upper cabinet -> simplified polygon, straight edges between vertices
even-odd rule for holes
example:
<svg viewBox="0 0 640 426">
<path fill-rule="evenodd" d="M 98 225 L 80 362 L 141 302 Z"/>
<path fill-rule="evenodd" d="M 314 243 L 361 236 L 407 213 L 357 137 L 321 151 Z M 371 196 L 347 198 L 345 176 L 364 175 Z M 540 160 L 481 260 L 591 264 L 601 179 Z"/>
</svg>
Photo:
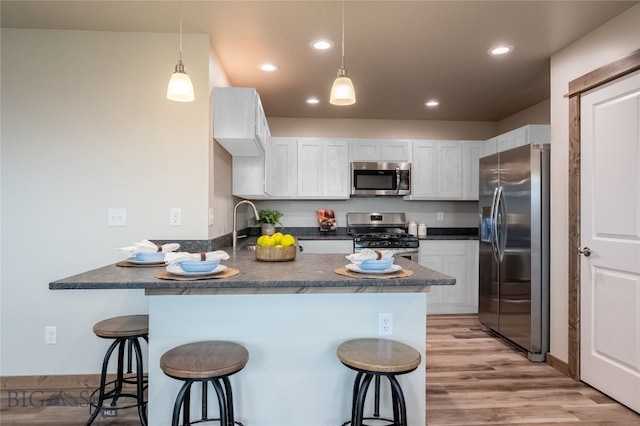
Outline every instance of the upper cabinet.
<svg viewBox="0 0 640 426">
<path fill-rule="evenodd" d="M 550 125 L 527 125 L 500 135 L 486 142 L 494 144 L 491 150 L 485 150 L 485 155 L 489 155 L 498 152 L 506 151 L 510 149 L 528 144 L 543 143 L 550 143 Z"/>
<path fill-rule="evenodd" d="M 463 166 L 462 170 L 463 182 L 463 191 L 462 200 L 479 200 L 479 159 L 485 155 L 485 150 L 486 146 L 484 141 L 462 141 L 462 162 Z"/>
<path fill-rule="evenodd" d="M 359 139 L 349 140 L 349 160 L 352 162 L 356 161 L 369 162 L 383 161 L 384 162 L 407 162 L 411 161 L 411 142 L 404 140 L 381 140 Z"/>
<path fill-rule="evenodd" d="M 279 138 L 273 137 L 266 146 L 265 164 L 266 186 L 266 192 L 269 197 L 274 198 L 293 198 L 297 196 L 298 192 L 297 186 L 298 168 L 298 147 L 296 138 Z"/>
<path fill-rule="evenodd" d="M 213 104 L 214 102 L 213 131 L 214 137 L 232 156 L 262 156 L 265 152 L 265 147 L 270 138 L 269 129 L 259 95 L 254 88 L 217 87 L 214 90 Z"/>
<path fill-rule="evenodd" d="M 330 139 L 300 138 L 298 142 L 298 199 L 347 199 L 350 195 L 350 189 L 348 147 L 347 140 Z"/>
<path fill-rule="evenodd" d="M 404 198 L 410 200 L 423 200 L 440 199 L 449 200 L 462 199 L 463 188 L 462 177 L 463 168 L 462 141 L 441 141 L 427 140 L 427 141 L 413 141 L 412 181 L 411 186 L 411 195 Z"/>
</svg>

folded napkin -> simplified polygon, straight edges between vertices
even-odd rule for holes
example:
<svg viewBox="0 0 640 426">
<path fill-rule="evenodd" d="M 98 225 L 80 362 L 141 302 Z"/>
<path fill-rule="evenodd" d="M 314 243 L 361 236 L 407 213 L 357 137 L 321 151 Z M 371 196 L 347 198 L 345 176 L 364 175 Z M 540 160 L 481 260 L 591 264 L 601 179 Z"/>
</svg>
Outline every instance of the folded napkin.
<svg viewBox="0 0 640 426">
<path fill-rule="evenodd" d="M 374 250 L 365 248 L 362 251 L 345 256 L 349 260 L 354 264 L 359 265 L 366 260 L 374 260 L 378 259 L 378 254 L 380 254 L 380 260 L 385 259 L 393 258 L 393 252 L 389 250 Z"/>
<path fill-rule="evenodd" d="M 165 256 L 165 261 L 170 265 L 179 263 L 183 261 L 202 261 L 221 260 L 225 260 L 229 259 L 229 255 L 225 251 L 221 250 L 211 252 L 203 253 L 176 252 L 178 253 L 167 253 Z"/>
<path fill-rule="evenodd" d="M 147 240 L 143 240 L 143 241 L 135 243 L 131 246 L 123 247 L 117 249 L 126 254 L 128 259 L 134 257 L 139 253 L 145 253 L 162 252 L 166 253 L 176 251 L 181 245 L 177 243 L 172 243 L 166 244 L 159 246 Z"/>
</svg>

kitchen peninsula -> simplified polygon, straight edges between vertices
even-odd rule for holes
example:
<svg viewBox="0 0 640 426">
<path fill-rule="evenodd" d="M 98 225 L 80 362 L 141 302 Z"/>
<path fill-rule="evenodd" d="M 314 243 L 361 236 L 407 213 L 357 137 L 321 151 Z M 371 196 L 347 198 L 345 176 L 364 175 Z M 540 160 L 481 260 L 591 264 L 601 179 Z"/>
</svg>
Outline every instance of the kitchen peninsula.
<svg viewBox="0 0 640 426">
<path fill-rule="evenodd" d="M 50 283 L 51 290 L 83 290 L 144 288 L 149 300 L 149 372 L 148 409 L 149 424 L 160 426 L 169 424 L 173 402 L 181 384 L 163 374 L 159 367 L 159 359 L 164 352 L 183 343 L 210 339 L 230 340 L 244 345 L 249 351 L 249 362 L 243 371 L 231 377 L 234 393 L 236 418 L 245 424 L 259 426 L 319 426 L 340 424 L 350 416 L 351 388 L 355 373 L 342 365 L 336 357 L 336 347 L 351 337 L 378 337 L 378 313 L 393 314 L 393 335 L 389 337 L 415 347 L 422 355 L 422 364 L 416 371 L 398 378 L 405 392 L 409 424 L 425 424 L 425 373 L 426 295 L 430 285 L 454 285 L 454 279 L 400 257 L 394 262 L 414 274 L 403 278 L 351 278 L 334 272 L 349 262 L 341 255 L 300 253 L 292 262 L 257 262 L 252 251 L 240 250 L 235 253 L 229 250 L 231 258 L 223 264 L 240 272 L 229 278 L 187 281 L 159 279 L 155 276 L 165 268 L 138 268 L 110 265 Z M 387 389 L 383 386 L 383 412 L 389 412 L 389 407 L 384 405 Z"/>
</svg>

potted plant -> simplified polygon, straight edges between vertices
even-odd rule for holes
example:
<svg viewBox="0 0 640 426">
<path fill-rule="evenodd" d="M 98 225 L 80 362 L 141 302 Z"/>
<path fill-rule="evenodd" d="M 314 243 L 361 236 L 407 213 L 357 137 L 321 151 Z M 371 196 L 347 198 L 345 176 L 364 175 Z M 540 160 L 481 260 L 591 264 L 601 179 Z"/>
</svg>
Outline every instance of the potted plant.
<svg viewBox="0 0 640 426">
<path fill-rule="evenodd" d="M 283 213 L 277 210 L 273 210 L 263 209 L 258 212 L 259 216 L 259 220 L 254 219 L 253 217 L 252 221 L 254 225 L 261 225 L 262 229 L 261 231 L 263 235 L 271 235 L 275 233 L 275 225 L 282 225 L 280 219 L 283 215 Z"/>
</svg>

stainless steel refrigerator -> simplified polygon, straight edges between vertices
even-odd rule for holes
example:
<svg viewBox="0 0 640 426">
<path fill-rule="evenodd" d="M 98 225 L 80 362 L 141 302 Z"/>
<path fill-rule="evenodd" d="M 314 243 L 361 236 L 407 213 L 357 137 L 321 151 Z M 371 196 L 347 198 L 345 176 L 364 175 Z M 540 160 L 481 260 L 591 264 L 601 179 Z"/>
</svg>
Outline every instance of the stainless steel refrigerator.
<svg viewBox="0 0 640 426">
<path fill-rule="evenodd" d="M 479 278 L 479 319 L 484 326 L 527 352 L 530 361 L 543 362 L 549 349 L 549 164 L 550 148 L 548 144 L 522 146 L 480 159 L 479 194 L 480 224 Z"/>
</svg>

